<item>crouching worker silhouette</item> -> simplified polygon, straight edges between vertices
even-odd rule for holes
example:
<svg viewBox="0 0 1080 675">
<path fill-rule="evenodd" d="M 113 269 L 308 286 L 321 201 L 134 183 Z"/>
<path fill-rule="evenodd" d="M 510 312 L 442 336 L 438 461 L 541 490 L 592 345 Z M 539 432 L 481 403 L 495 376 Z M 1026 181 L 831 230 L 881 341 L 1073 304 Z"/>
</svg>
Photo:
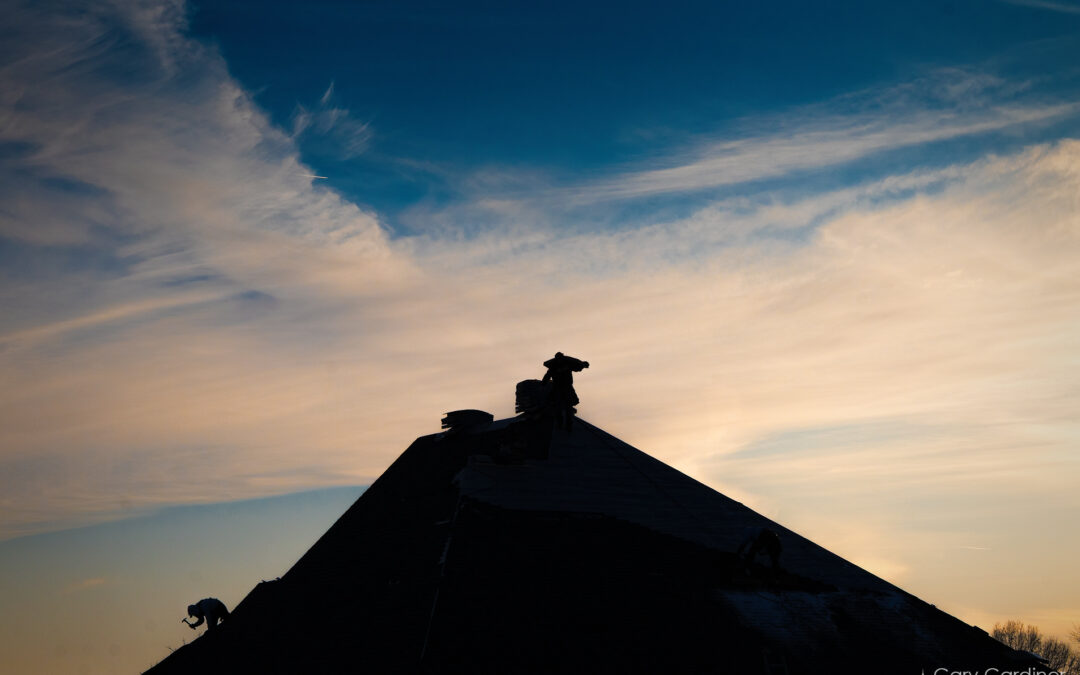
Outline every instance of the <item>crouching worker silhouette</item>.
<svg viewBox="0 0 1080 675">
<path fill-rule="evenodd" d="M 227 608 L 221 601 L 215 598 L 207 598 L 187 607 L 188 615 L 197 619 L 193 624 L 186 618 L 180 620 L 194 630 L 205 622 L 207 626 L 208 631 L 213 630 L 217 625 L 219 621 L 224 621 L 229 615 Z"/>
<path fill-rule="evenodd" d="M 753 563 L 759 554 L 765 554 L 770 558 L 773 569 L 777 569 L 779 557 L 781 553 L 781 543 L 778 535 L 773 530 L 766 528 L 749 530 L 747 537 L 739 547 L 737 554 L 744 564 L 748 566 Z"/>
<path fill-rule="evenodd" d="M 553 358 L 548 360 L 543 364 L 547 369 L 542 382 L 551 386 L 548 400 L 554 415 L 556 424 L 570 431 L 573 416 L 577 412 L 574 407 L 580 402 L 573 387 L 573 372 L 579 372 L 589 367 L 589 363 L 557 352 Z"/>
</svg>

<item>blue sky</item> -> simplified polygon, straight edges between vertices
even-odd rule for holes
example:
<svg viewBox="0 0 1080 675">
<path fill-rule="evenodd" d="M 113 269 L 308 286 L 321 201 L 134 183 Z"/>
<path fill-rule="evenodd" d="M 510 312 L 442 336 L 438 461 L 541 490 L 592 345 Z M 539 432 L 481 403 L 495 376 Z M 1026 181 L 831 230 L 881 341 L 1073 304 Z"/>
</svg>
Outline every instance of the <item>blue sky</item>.
<svg viewBox="0 0 1080 675">
<path fill-rule="evenodd" d="M 676 163 L 713 139 L 776 132 L 809 105 L 818 116 L 900 113 L 894 106 L 973 109 L 1020 100 L 1052 100 L 1070 91 L 1077 75 L 1062 68 L 1047 79 L 1046 63 L 1077 63 L 1074 17 L 1042 7 L 981 1 L 971 2 L 861 3 L 677 3 L 659 12 L 654 3 L 563 3 L 510 7 L 498 3 L 364 4 L 310 3 L 301 11 L 258 3 L 196 6 L 192 32 L 218 44 L 232 72 L 279 127 L 295 128 L 299 117 L 340 116 L 339 125 L 320 134 L 317 121 L 298 137 L 298 147 L 310 165 L 350 198 L 374 206 L 389 224 L 407 233 L 424 226 L 399 216 L 418 203 L 442 205 L 471 197 L 461 174 L 490 170 L 528 173 L 559 186 L 640 168 Z M 974 149 L 959 144 L 896 158 L 908 165 L 986 151 L 985 139 Z M 535 185 L 512 182 L 502 188 L 512 193 L 527 192 Z M 866 167 L 859 167 L 855 179 L 866 180 Z M 981 77 L 988 91 L 972 91 Z M 998 138 L 1001 148 L 1017 139 Z"/>
<path fill-rule="evenodd" d="M 1080 597 L 1069 565 L 1078 555 L 1080 317 L 1080 3 L 1057 0 L 908 3 L 605 4 L 528 6 L 398 3 L 185 3 L 180 0 L 8 2 L 0 35 L 0 395 L 0 534 L 9 560 L 50 531 L 77 549 L 92 527 L 185 506 L 220 504 L 372 482 L 415 436 L 435 432 L 445 411 L 474 407 L 510 416 L 515 382 L 541 374 L 540 363 L 559 349 L 593 363 L 578 385 L 584 418 L 973 624 L 1020 618 L 1062 636 L 1080 617 Z M 110 576 L 67 554 L 62 579 L 110 579 L 92 589 L 130 599 L 138 583 L 127 566 Z M 201 594 L 238 598 L 251 586 L 223 569 Z M 118 629 L 146 655 L 187 634 L 128 634 Z M 68 583 L 33 576 L 37 593 L 59 597 Z M 326 528 L 305 523 L 289 535 L 305 542 Z M 64 623 L 42 608 L 28 625 Z"/>
</svg>

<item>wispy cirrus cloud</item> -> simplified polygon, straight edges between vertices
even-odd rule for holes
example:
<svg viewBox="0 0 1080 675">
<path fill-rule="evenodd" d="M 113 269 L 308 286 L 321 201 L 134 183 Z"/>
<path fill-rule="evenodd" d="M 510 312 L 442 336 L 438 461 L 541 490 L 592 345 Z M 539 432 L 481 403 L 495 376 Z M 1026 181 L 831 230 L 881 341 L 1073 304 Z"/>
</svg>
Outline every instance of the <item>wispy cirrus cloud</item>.
<svg viewBox="0 0 1080 675">
<path fill-rule="evenodd" d="M 109 581 L 104 577 L 92 577 L 73 582 L 63 589 L 62 593 L 66 595 L 68 594 L 77 593 L 100 587 L 106 585 Z"/>
<path fill-rule="evenodd" d="M 583 203 L 698 191 L 781 176 L 800 171 L 830 168 L 881 153 L 969 136 L 1001 131 L 1022 125 L 1043 124 L 1075 115 L 1080 109 L 1080 102 L 1005 102 L 1021 86 L 975 72 L 944 70 L 918 81 L 884 90 L 863 92 L 787 113 L 771 120 L 748 121 L 729 139 L 697 141 L 687 151 L 657 161 L 668 166 L 635 170 L 571 189 L 576 200 Z"/>
<path fill-rule="evenodd" d="M 373 134 L 370 122 L 361 122 L 348 109 L 336 105 L 334 93 L 335 84 L 331 82 L 315 107 L 310 109 L 299 105 L 294 113 L 292 133 L 295 138 L 303 138 L 306 142 L 313 143 L 337 158 L 345 160 L 359 156 L 367 150 Z"/>
<path fill-rule="evenodd" d="M 523 167 L 492 166 L 470 171 L 440 166 L 433 169 L 461 198 L 444 206 L 417 205 L 399 216 L 412 230 L 440 238 L 471 235 L 488 230 L 514 229 L 513 241 L 524 241 L 545 230 L 632 230 L 670 221 L 673 213 L 686 213 L 688 203 L 696 209 L 730 209 L 733 214 L 768 205 L 774 214 L 809 191 L 828 192 L 837 204 L 859 192 L 858 183 L 882 182 L 902 191 L 901 183 L 926 175 L 929 166 L 956 173 L 956 165 L 979 157 L 969 149 L 980 145 L 984 152 L 1017 152 L 1024 144 L 1018 140 L 1078 120 L 1080 102 L 1041 90 L 1032 79 L 1009 79 L 978 68 L 938 67 L 910 80 L 840 95 L 821 102 L 725 123 L 724 130 L 673 139 L 667 148 L 651 150 L 640 159 L 607 168 L 604 174 L 565 180 L 556 174 Z M 951 154 L 959 144 L 963 158 Z M 713 228 L 717 234 L 731 228 Z"/>
</svg>

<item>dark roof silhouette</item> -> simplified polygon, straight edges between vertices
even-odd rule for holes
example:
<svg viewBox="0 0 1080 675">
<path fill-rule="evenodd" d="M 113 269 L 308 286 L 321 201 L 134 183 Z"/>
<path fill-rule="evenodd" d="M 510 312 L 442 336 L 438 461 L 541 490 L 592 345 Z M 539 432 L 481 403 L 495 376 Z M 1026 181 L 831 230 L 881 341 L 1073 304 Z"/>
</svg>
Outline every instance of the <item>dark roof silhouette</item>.
<svg viewBox="0 0 1080 675">
<path fill-rule="evenodd" d="M 149 673 L 226 672 L 305 673 L 552 673 L 556 672 L 891 673 L 910 675 L 946 666 L 949 670 L 1021 669 L 1036 663 L 986 635 L 580 419 L 570 432 L 552 429 L 551 419 L 522 417 L 486 423 L 470 411 L 468 428 L 418 438 L 280 580 L 258 584 L 219 629 L 174 652 Z M 742 561 L 735 553 L 750 531 L 774 530 L 783 545 L 779 568 Z"/>
</svg>

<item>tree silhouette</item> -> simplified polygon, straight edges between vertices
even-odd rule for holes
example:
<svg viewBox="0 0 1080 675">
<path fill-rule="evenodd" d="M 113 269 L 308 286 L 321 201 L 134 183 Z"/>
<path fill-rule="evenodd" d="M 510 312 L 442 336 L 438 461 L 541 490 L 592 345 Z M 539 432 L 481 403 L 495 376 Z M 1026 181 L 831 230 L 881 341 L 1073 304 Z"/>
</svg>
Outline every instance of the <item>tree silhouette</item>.
<svg viewBox="0 0 1080 675">
<path fill-rule="evenodd" d="M 1065 642 L 1056 638 L 1043 635 L 1037 627 L 1023 623 L 1022 621 L 1011 620 L 1001 624 L 995 624 L 991 634 L 997 640 L 1015 649 L 1032 652 L 1045 659 L 1052 670 L 1071 675 L 1080 675 L 1080 654 L 1075 651 Z M 1080 642 L 1080 627 L 1076 627 L 1070 636 Z"/>
</svg>

